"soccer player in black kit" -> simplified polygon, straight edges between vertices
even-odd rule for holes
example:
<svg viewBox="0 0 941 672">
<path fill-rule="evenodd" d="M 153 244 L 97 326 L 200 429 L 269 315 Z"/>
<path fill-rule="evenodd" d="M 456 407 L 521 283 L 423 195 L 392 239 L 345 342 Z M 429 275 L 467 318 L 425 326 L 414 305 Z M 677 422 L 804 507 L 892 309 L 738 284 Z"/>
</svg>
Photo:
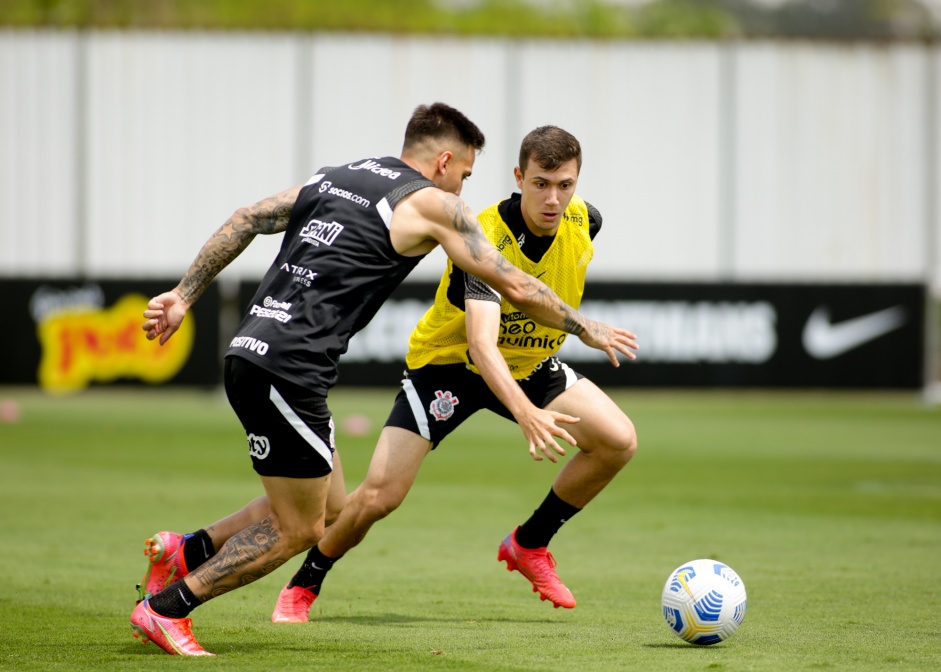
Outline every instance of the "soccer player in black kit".
<svg viewBox="0 0 941 672">
<path fill-rule="evenodd" d="M 337 364 L 351 337 L 366 325 L 395 288 L 428 252 L 440 244 L 457 265 L 488 284 L 539 323 L 577 335 L 588 345 L 605 351 L 615 366 L 617 351 L 633 359 L 634 333 L 589 320 L 562 301 L 546 285 L 511 265 L 486 238 L 476 218 L 459 196 L 485 138 L 478 128 L 460 112 L 442 103 L 418 107 L 408 122 L 401 156 L 364 159 L 319 171 L 303 186 L 294 187 L 235 212 L 204 245 L 177 287 L 152 299 L 144 313 L 146 337 L 164 343 L 178 329 L 188 310 L 220 271 L 240 254 L 257 234 L 285 233 L 281 249 L 265 276 L 225 355 L 225 391 L 245 430 L 253 466 L 267 494 L 221 521 L 186 536 L 160 531 L 144 543 L 150 565 L 142 583 L 142 598 L 130 616 L 134 636 L 154 642 L 170 654 L 209 655 L 193 637 L 189 614 L 197 605 L 268 575 L 295 555 L 315 546 L 324 533 L 328 496 L 343 499 L 344 489 L 337 459 L 326 395 L 337 379 Z M 562 433 L 549 414 L 537 432 L 541 445 Z"/>
</svg>

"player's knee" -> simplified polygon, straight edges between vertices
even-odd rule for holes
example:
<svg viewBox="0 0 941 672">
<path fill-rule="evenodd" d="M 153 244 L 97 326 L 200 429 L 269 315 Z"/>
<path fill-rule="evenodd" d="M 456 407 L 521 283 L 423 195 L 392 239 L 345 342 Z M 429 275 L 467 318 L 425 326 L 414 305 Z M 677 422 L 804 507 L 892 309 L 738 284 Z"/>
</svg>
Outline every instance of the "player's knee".
<svg viewBox="0 0 941 672">
<path fill-rule="evenodd" d="M 630 419 L 625 419 L 626 423 L 622 434 L 623 448 L 622 452 L 624 456 L 624 464 L 630 461 L 636 453 L 638 444 L 636 429 Z"/>
<path fill-rule="evenodd" d="M 280 541 L 283 546 L 285 556 L 292 557 L 311 548 L 317 544 L 325 533 L 325 524 L 323 519 L 317 521 L 299 520 L 292 520 L 289 524 L 272 514 L 272 522 L 279 531 L 281 537 Z"/>
<path fill-rule="evenodd" d="M 635 428 L 633 424 L 629 418 L 625 417 L 623 419 L 607 438 L 606 444 L 608 459 L 620 469 L 628 463 L 633 457 L 637 449 L 637 436 Z"/>
<path fill-rule="evenodd" d="M 291 549 L 294 555 L 305 551 L 317 545 L 325 532 L 325 522 L 322 520 L 302 527 L 292 538 Z"/>
<path fill-rule="evenodd" d="M 393 492 L 385 488 L 375 488 L 363 491 L 360 501 L 361 512 L 364 517 L 371 521 L 376 521 L 386 517 L 398 508 L 401 503 L 403 498 L 399 497 Z"/>
</svg>

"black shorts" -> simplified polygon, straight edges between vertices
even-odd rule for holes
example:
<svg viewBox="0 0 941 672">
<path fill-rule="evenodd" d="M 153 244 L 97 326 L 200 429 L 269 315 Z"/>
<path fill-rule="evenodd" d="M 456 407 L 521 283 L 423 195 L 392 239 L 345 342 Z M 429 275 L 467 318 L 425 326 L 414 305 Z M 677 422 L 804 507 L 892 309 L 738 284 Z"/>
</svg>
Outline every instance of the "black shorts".
<svg viewBox="0 0 941 672">
<path fill-rule="evenodd" d="M 488 387 L 483 377 L 469 370 L 464 363 L 443 365 L 428 365 L 415 370 L 407 370 L 386 425 L 409 430 L 431 441 L 435 447 L 464 421 L 480 409 L 485 408 L 515 422 L 512 415 Z M 519 381 L 521 388 L 534 405 L 543 408 L 583 377 L 555 357 L 548 357 L 527 378 Z"/>
<path fill-rule="evenodd" d="M 240 357 L 227 357 L 225 361 L 224 378 L 226 394 L 247 435 L 249 451 L 255 472 L 263 476 L 303 478 L 314 478 L 326 476 L 332 472 L 335 447 L 334 424 L 324 396 L 287 381 Z"/>
</svg>

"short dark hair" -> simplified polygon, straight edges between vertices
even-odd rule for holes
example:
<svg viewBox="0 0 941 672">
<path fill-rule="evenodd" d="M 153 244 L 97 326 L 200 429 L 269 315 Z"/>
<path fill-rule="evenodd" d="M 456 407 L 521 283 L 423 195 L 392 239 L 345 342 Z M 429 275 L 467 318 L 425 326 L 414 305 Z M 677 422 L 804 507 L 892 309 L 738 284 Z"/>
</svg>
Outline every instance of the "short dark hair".
<svg viewBox="0 0 941 672">
<path fill-rule="evenodd" d="M 534 161 L 545 170 L 555 170 L 568 161 L 576 159 L 579 173 L 582 165 L 582 151 L 579 141 L 571 134 L 556 126 L 546 125 L 535 129 L 526 135 L 521 144 L 519 156 L 519 169 L 525 172 L 530 159 Z"/>
<path fill-rule="evenodd" d="M 463 114 L 456 109 L 440 102 L 436 102 L 430 105 L 420 105 L 414 111 L 407 125 L 405 133 L 404 147 L 408 148 L 426 139 L 433 138 L 458 140 L 464 144 L 471 146 L 478 151 L 484 147 L 485 137 L 478 127 Z"/>
</svg>

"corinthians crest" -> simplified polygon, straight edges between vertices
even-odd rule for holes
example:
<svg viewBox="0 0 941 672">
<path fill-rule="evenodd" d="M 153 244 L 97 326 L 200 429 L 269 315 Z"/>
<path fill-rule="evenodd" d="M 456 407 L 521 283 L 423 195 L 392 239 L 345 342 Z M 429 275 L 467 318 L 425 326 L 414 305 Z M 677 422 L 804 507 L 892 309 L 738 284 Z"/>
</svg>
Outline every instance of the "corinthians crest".
<svg viewBox="0 0 941 672">
<path fill-rule="evenodd" d="M 459 401 L 457 397 L 453 397 L 451 392 L 439 390 L 435 392 L 436 398 L 432 400 L 429 409 L 430 414 L 434 416 L 437 421 L 444 421 L 450 418 L 454 413 L 454 406 L 458 405 Z"/>
</svg>

